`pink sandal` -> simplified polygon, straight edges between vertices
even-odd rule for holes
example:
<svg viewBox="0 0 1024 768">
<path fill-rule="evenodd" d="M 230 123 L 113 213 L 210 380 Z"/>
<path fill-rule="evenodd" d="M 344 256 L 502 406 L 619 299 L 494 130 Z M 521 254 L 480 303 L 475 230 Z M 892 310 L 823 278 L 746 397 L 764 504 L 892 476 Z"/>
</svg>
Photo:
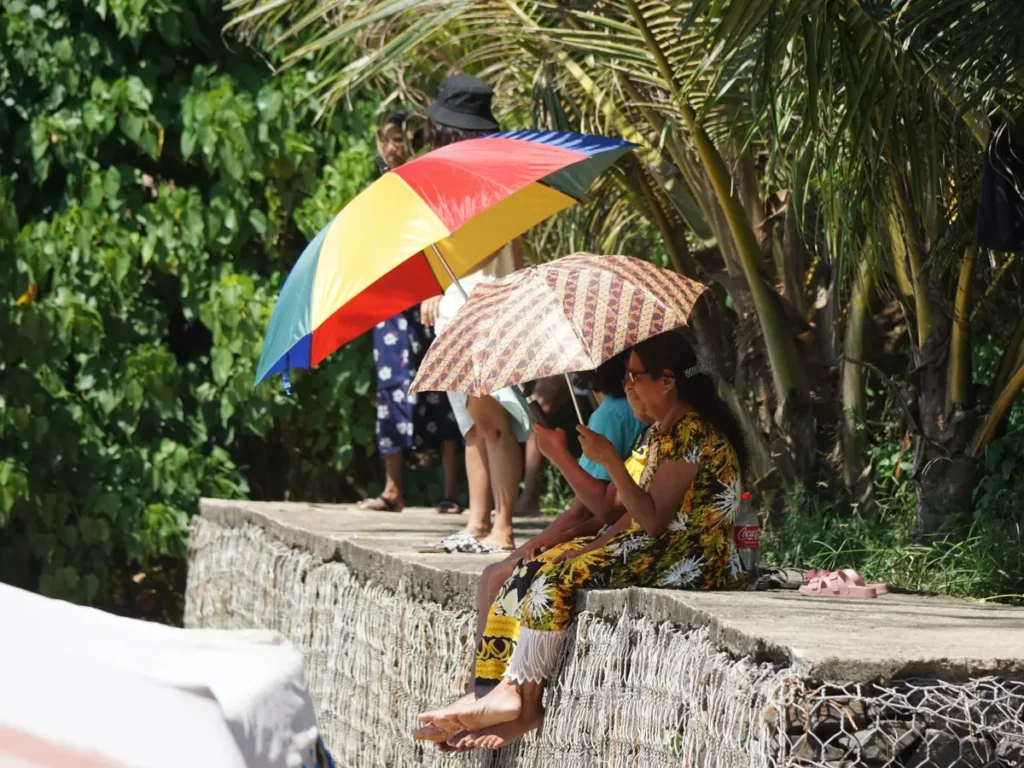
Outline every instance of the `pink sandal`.
<svg viewBox="0 0 1024 768">
<path fill-rule="evenodd" d="M 854 569 L 844 569 L 842 572 L 846 574 L 851 580 L 855 584 L 859 586 L 864 586 L 870 589 L 874 589 L 878 596 L 888 594 L 889 591 L 887 585 L 883 583 L 865 583 L 864 579 Z"/>
<path fill-rule="evenodd" d="M 874 589 L 878 597 L 890 593 L 887 585 L 883 583 L 878 583 L 866 584 L 861 576 L 854 569 L 843 569 L 842 572 L 846 574 L 852 584 Z M 828 570 L 808 570 L 805 574 L 805 579 L 808 585 L 818 579 L 825 578 L 837 572 Z"/>
<path fill-rule="evenodd" d="M 875 589 L 864 584 L 862 579 L 852 571 L 840 571 L 832 572 L 819 576 L 806 585 L 799 587 L 799 593 L 805 596 L 816 598 L 830 598 L 845 599 L 849 598 L 864 599 L 872 599 L 878 597 Z M 854 574 L 857 579 L 851 578 L 850 573 Z M 859 585 L 856 581 L 860 581 Z"/>
</svg>

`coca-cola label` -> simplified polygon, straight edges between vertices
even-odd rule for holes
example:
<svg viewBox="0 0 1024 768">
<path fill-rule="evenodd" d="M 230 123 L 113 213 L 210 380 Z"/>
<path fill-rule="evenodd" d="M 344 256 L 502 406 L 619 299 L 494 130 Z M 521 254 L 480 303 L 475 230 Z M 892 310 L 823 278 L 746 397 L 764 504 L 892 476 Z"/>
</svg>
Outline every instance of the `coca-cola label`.
<svg viewBox="0 0 1024 768">
<path fill-rule="evenodd" d="M 760 538 L 760 528 L 756 525 L 750 525 L 748 526 L 734 526 L 733 531 L 734 540 L 735 544 L 738 549 L 755 549 L 759 548 Z"/>
</svg>

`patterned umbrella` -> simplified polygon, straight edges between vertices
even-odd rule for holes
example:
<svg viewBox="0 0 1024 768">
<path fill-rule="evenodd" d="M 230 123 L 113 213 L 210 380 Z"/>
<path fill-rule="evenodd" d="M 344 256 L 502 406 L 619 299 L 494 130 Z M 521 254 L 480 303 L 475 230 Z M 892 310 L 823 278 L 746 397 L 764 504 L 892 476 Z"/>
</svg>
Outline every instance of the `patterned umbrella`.
<svg viewBox="0 0 1024 768">
<path fill-rule="evenodd" d="M 544 219 L 577 203 L 591 182 L 634 145 L 625 141 L 599 136 L 547 131 L 516 131 L 463 141 L 440 148 L 383 175 L 353 200 L 314 238 L 292 269 L 273 310 L 257 370 L 256 383 L 277 372 L 286 377 L 289 368 L 312 368 L 341 346 L 383 320 L 443 291 L 451 282 L 469 272 L 505 244 Z"/>
<path fill-rule="evenodd" d="M 478 285 L 462 308 L 430 347 L 412 384 L 410 392 L 455 391 L 480 396 L 509 386 L 554 375 L 596 368 L 615 355 L 645 339 L 686 324 L 692 308 L 706 287 L 681 275 L 636 258 L 577 253 L 546 264 L 526 269 L 491 283 Z"/>
</svg>

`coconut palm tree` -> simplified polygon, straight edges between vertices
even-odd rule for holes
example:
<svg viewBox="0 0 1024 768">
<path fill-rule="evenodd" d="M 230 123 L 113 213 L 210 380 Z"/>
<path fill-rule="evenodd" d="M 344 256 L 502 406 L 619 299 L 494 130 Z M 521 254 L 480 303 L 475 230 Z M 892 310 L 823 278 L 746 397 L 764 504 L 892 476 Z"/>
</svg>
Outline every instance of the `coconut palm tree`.
<svg viewBox="0 0 1024 768">
<path fill-rule="evenodd" d="M 352 88 L 369 85 L 416 104 L 452 69 L 472 70 L 494 83 L 499 103 L 514 122 L 614 133 L 639 143 L 637 156 L 605 189 L 616 191 L 659 232 L 670 264 L 716 288 L 706 315 L 694 321 L 702 341 L 727 375 L 726 396 L 755 404 L 744 420 L 763 477 L 773 464 L 786 484 L 814 478 L 816 456 L 829 453 L 832 423 L 838 427 L 844 479 L 861 500 L 870 499 L 870 467 L 864 468 L 860 427 L 866 411 L 866 378 L 881 377 L 902 407 L 914 444 L 920 528 L 935 531 L 950 507 L 969 503 L 977 456 L 997 430 L 1024 383 L 1024 324 L 1015 331 L 1005 348 L 990 410 L 977 404 L 971 374 L 972 281 L 977 269 L 999 270 L 993 259 L 981 260 L 970 227 L 991 114 L 1012 118 L 1023 102 L 1024 37 L 1009 0 L 974 3 L 957 0 L 736 0 L 673 2 L 630 0 L 479 0 L 235 0 L 236 28 L 249 38 L 292 47 L 287 62 L 306 62 L 319 76 L 311 94 L 328 108 Z M 897 307 L 905 322 L 909 375 L 889 376 L 864 353 L 871 309 L 884 301 Z"/>
</svg>

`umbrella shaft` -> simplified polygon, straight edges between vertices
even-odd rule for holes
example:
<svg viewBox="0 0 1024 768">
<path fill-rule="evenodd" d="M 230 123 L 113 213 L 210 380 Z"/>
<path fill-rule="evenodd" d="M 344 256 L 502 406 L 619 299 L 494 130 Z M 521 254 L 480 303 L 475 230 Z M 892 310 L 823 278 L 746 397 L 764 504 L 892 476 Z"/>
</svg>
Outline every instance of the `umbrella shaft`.
<svg viewBox="0 0 1024 768">
<path fill-rule="evenodd" d="M 431 244 L 431 249 L 440 262 L 449 277 L 463 298 L 463 299 L 468 300 L 468 295 L 457 278 L 449 265 L 435 244 Z"/>
<path fill-rule="evenodd" d="M 580 424 L 585 424 L 580 406 L 570 377 L 568 373 L 564 374 L 569 390 L 570 395 Z"/>
<path fill-rule="evenodd" d="M 431 249 L 445 270 L 452 282 L 465 300 L 468 300 L 468 295 L 457 278 L 449 265 L 435 244 L 431 244 Z M 581 409 L 571 382 L 569 375 L 565 374 L 566 381 L 568 385 L 571 398 L 580 424 L 585 424 Z M 525 393 L 521 386 L 515 385 L 513 390 L 517 398 L 524 407 L 528 408 Z"/>
</svg>

